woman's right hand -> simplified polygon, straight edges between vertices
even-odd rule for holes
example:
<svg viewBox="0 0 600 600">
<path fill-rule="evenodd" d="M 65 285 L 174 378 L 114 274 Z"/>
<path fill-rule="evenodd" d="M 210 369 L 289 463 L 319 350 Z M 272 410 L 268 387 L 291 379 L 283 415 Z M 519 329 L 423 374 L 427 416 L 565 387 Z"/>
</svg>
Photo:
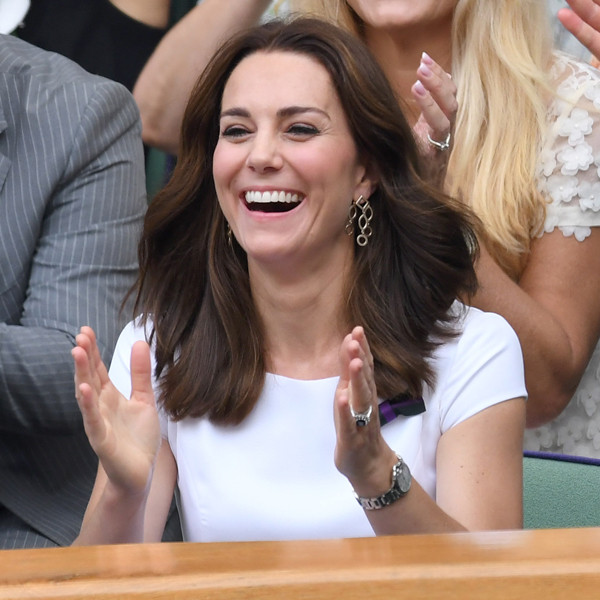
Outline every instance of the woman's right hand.
<svg viewBox="0 0 600 600">
<path fill-rule="evenodd" d="M 129 400 L 122 396 L 110 380 L 106 368 L 101 359 L 93 330 L 89 327 L 82 327 L 76 338 L 76 346 L 72 351 L 75 367 L 75 385 L 77 401 L 83 417 L 85 430 L 91 445 L 98 456 L 102 466 L 114 488 L 123 494 L 133 495 L 147 492 L 151 481 L 154 465 L 161 441 L 160 429 L 151 380 L 150 350 L 145 342 L 135 342 L 131 354 L 131 396 Z"/>
<path fill-rule="evenodd" d="M 424 158 L 425 174 L 429 181 L 434 185 L 443 188 L 450 150 L 452 132 L 458 108 L 457 97 L 457 88 L 450 75 L 427 54 L 423 53 L 420 65 L 417 71 L 418 80 L 411 88 L 413 98 L 421 111 L 420 115 L 413 129 L 414 134 L 419 143 L 421 153 Z"/>
</svg>

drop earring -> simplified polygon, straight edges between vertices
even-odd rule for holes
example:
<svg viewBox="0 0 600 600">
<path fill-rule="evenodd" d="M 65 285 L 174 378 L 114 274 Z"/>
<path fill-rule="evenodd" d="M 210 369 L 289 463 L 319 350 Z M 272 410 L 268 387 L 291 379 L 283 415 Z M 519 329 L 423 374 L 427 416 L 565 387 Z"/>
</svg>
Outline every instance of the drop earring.
<svg viewBox="0 0 600 600">
<path fill-rule="evenodd" d="M 228 222 L 226 222 L 226 230 L 227 242 L 229 247 L 232 248 L 233 244 L 233 236 L 231 228 Z"/>
<path fill-rule="evenodd" d="M 358 199 L 352 202 L 349 211 L 349 217 L 345 229 L 347 235 L 353 235 L 354 231 L 354 223 L 358 215 L 358 227 L 359 233 L 356 237 L 357 244 L 362 247 L 366 246 L 372 234 L 372 229 L 370 225 L 373 215 L 373 211 L 369 201 L 360 195 Z"/>
</svg>

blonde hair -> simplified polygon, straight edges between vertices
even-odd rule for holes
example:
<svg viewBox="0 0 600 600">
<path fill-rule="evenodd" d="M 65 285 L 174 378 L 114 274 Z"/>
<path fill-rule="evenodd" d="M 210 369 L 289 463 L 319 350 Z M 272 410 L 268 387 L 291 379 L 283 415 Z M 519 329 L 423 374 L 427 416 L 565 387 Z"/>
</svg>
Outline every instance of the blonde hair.
<svg viewBox="0 0 600 600">
<path fill-rule="evenodd" d="M 455 124 L 454 147 L 458 150 L 451 154 L 449 168 L 449 193 L 467 200 L 484 224 L 490 251 L 503 269 L 514 278 L 518 278 L 527 260 L 531 240 L 541 229 L 545 216 L 545 201 L 538 190 L 535 173 L 546 122 L 549 88 L 547 76 L 550 56 L 549 30 L 545 2 L 539 0 L 459 0 L 454 14 L 452 72 L 457 83 L 459 108 Z"/>
<path fill-rule="evenodd" d="M 321 18 L 346 29 L 357 35 L 360 35 L 360 20 L 349 6 L 345 0 L 290 0 L 289 4 L 292 11 L 305 14 L 309 14 Z"/>
<path fill-rule="evenodd" d="M 483 223 L 489 250 L 505 272 L 516 280 L 525 266 L 532 238 L 541 230 L 545 216 L 545 201 L 537 189 L 536 170 L 542 139 L 546 126 L 546 115 L 550 89 L 547 72 L 550 64 L 550 25 L 545 1 L 539 0 L 458 0 L 453 19 L 452 44 L 452 74 L 458 88 L 457 98 L 459 106 L 455 124 L 453 146 L 448 169 L 448 193 L 469 203 Z M 360 21 L 344 0 L 303 0 L 294 4 L 297 9 L 320 16 L 360 35 Z"/>
</svg>

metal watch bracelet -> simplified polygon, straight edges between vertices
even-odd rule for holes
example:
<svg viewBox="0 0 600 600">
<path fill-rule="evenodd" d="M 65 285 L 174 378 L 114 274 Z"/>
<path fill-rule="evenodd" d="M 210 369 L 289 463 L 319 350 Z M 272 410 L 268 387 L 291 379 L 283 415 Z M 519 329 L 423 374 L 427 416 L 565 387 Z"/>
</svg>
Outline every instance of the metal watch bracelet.
<svg viewBox="0 0 600 600">
<path fill-rule="evenodd" d="M 392 470 L 392 483 L 390 489 L 379 496 L 371 498 L 360 497 L 354 492 L 357 501 L 362 508 L 366 510 L 378 510 L 387 507 L 406 495 L 410 488 L 411 484 L 411 475 L 408 466 L 399 455 L 396 455 L 398 459 Z"/>
</svg>

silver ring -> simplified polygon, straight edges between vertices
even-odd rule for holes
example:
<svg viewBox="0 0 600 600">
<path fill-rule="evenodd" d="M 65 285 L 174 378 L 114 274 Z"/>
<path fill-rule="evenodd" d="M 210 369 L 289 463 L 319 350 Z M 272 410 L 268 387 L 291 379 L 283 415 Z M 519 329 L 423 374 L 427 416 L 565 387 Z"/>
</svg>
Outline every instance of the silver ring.
<svg viewBox="0 0 600 600">
<path fill-rule="evenodd" d="M 362 413 L 356 413 L 350 404 L 350 411 L 352 416 L 355 420 L 357 427 L 363 427 L 369 424 L 371 417 L 373 406 L 369 406 L 368 410 Z"/>
<path fill-rule="evenodd" d="M 449 131 L 446 138 L 443 142 L 439 142 L 432 139 L 429 134 L 427 134 L 427 138 L 429 143 L 441 151 L 444 151 L 450 148 L 451 133 Z"/>
</svg>

